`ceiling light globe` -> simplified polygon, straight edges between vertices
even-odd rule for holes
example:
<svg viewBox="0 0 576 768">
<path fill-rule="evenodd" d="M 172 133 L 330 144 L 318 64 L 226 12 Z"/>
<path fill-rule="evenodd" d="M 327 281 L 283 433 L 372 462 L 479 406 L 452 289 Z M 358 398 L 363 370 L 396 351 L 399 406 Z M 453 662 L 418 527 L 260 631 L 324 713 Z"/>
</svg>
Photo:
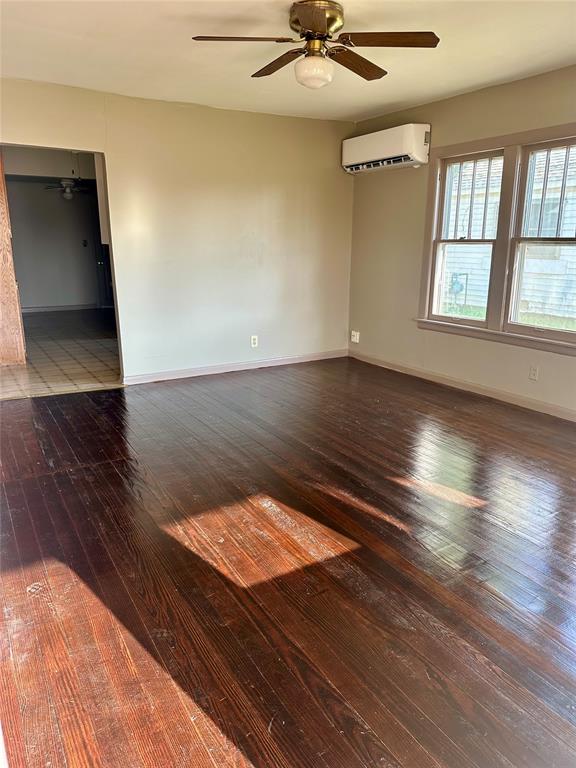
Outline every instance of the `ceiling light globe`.
<svg viewBox="0 0 576 768">
<path fill-rule="evenodd" d="M 67 200 L 69 200 L 73 199 L 73 194 L 70 188 L 65 188 L 65 189 L 62 194 L 62 197 Z"/>
<path fill-rule="evenodd" d="M 321 88 L 331 83 L 333 78 L 334 66 L 333 62 L 329 59 L 323 56 L 307 56 L 298 60 L 295 65 L 295 75 L 298 83 L 308 88 L 313 89 Z"/>
</svg>

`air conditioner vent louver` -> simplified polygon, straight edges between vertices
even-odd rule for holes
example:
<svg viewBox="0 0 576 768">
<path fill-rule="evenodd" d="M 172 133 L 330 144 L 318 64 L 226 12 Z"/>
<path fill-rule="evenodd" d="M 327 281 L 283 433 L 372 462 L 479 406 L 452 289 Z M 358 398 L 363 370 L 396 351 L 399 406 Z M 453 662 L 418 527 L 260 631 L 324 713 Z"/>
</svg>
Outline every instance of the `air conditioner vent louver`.
<svg viewBox="0 0 576 768">
<path fill-rule="evenodd" d="M 412 162 L 412 158 L 408 155 L 402 155 L 394 157 L 376 160 L 361 164 L 357 164 L 352 166 L 346 166 L 345 169 L 348 173 L 357 173 L 361 171 L 375 169 L 391 165 L 395 165 Z"/>
<path fill-rule="evenodd" d="M 345 140 L 342 147 L 342 166 L 347 173 L 354 174 L 392 167 L 407 166 L 418 166 L 428 162 L 430 138 L 430 124 L 409 124 Z"/>
</svg>

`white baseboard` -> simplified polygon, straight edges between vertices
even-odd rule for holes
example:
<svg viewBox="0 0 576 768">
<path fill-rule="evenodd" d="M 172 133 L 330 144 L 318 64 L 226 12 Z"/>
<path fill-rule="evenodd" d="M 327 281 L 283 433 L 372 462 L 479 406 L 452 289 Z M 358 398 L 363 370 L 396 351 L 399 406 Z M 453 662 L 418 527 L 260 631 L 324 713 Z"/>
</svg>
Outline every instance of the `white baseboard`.
<svg viewBox="0 0 576 768">
<path fill-rule="evenodd" d="M 348 349 L 341 349 L 305 355 L 262 359 L 257 360 L 196 367 L 187 369 L 163 371 L 147 374 L 125 376 L 122 382 L 126 385 L 139 384 L 217 374 L 268 367 L 315 361 L 343 357 L 348 357 Z"/>
<path fill-rule="evenodd" d="M 576 411 L 571 409 L 518 395 L 504 391 L 480 385 L 467 381 L 429 372 L 423 369 L 407 367 L 388 362 L 381 359 L 350 350 L 349 356 L 360 361 L 444 385 L 471 392 L 532 410 L 540 412 L 570 421 L 576 421 Z"/>
<path fill-rule="evenodd" d="M 81 310 L 96 309 L 97 305 L 93 303 L 89 304 L 81 305 L 69 305 L 49 306 L 27 307 L 22 307 L 22 313 L 25 314 L 29 313 L 52 312 L 70 311 Z"/>
</svg>

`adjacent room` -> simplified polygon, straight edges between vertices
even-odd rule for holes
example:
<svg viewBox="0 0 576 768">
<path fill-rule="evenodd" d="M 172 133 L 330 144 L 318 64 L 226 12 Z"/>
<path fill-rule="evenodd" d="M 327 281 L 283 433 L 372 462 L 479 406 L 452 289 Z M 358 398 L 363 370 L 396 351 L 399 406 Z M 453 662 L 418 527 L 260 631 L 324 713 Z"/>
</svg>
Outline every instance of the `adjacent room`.
<svg viewBox="0 0 576 768">
<path fill-rule="evenodd" d="M 13 262 L 18 291 L 26 353 L 25 364 L 3 366 L 0 393 L 2 399 L 113 387 L 120 383 L 120 373 L 103 158 L 91 153 L 9 146 L 1 148 L 11 232 Z"/>
<path fill-rule="evenodd" d="M 20 768 L 574 768 L 576 760 L 576 3 L 571 0 L 354 0 L 107 1 L 1 0 L 0 155 L 0 605 L 0 767 Z"/>
</svg>

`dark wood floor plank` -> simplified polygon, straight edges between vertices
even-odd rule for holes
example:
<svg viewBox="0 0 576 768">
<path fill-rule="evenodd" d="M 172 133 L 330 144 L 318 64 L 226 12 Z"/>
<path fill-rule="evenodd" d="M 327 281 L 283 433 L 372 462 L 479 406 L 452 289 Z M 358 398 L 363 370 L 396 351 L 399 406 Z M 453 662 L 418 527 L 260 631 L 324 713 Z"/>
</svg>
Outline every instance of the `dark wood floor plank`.
<svg viewBox="0 0 576 768">
<path fill-rule="evenodd" d="M 395 532 L 392 531 L 391 533 L 393 534 Z"/>
<path fill-rule="evenodd" d="M 155 710 L 154 699 L 147 690 L 149 686 L 155 687 L 156 694 L 166 686 L 169 679 L 158 680 L 158 670 L 132 635 L 122 632 L 119 625 L 110 625 L 109 618 L 98 609 L 100 600 L 109 606 L 121 601 L 125 604 L 130 598 L 115 575 L 113 565 L 104 561 L 95 536 L 90 536 L 86 526 L 82 530 L 82 538 L 78 537 L 74 519 L 79 507 L 74 508 L 71 516 L 66 515 L 69 502 L 57 488 L 53 476 L 41 479 L 55 532 L 58 536 L 61 556 L 71 572 L 87 587 L 83 598 L 88 614 L 87 621 L 91 626 L 97 646 L 102 658 L 102 669 L 107 672 L 114 704 L 108 715 L 117 725 L 125 723 L 126 731 L 139 755 L 138 764 L 147 763 L 151 758 L 157 766 L 174 764 L 184 754 L 170 748 L 169 740 L 189 723 L 186 713 L 179 711 L 177 697 L 171 698 L 160 714 Z M 151 733 L 149 725 L 151 718 L 160 721 Z M 116 718 L 119 711 L 123 711 L 123 719 Z M 123 659 L 122 667 L 118 667 L 118 659 Z"/>
<path fill-rule="evenodd" d="M 391 438 L 386 437 L 387 431 L 380 433 L 373 428 L 374 419 L 368 419 L 360 424 L 352 420 L 343 438 L 339 438 L 338 433 L 350 417 L 343 411 L 332 428 L 321 412 L 312 419 L 303 416 L 301 408 L 290 414 L 289 422 L 280 409 L 280 418 L 266 419 L 266 429 L 279 426 L 284 440 L 289 437 L 293 426 L 299 424 L 296 435 L 297 439 L 308 438 L 308 446 L 312 445 L 315 453 L 319 453 L 322 459 L 334 462 L 335 456 L 342 455 L 342 462 L 337 462 L 340 472 L 345 473 L 352 467 L 355 473 L 366 482 L 373 474 L 385 476 L 381 479 L 390 480 L 386 475 L 410 475 L 402 461 L 402 451 L 419 451 L 419 438 L 415 441 L 410 438 L 405 443 L 405 435 L 393 432 Z M 433 458 L 432 468 L 445 474 L 455 458 L 463 450 L 468 461 L 477 456 L 470 447 L 475 441 L 467 440 L 464 448 L 459 450 L 459 445 L 462 441 L 458 436 L 441 429 L 440 424 L 434 427 L 427 441 L 426 450 Z M 270 409 L 274 417 L 278 401 L 282 401 L 283 394 L 273 396 L 271 389 L 260 383 L 259 390 L 270 395 L 264 400 L 264 407 L 258 408 L 257 418 L 262 419 Z M 457 510 L 452 503 L 449 520 L 451 530 L 458 526 L 462 517 L 466 519 L 466 536 L 475 522 L 465 508 Z M 526 517 L 533 517 L 530 508 L 524 508 L 522 518 L 517 522 L 512 540 L 516 548 L 522 543 L 521 552 L 532 543 L 528 541 L 522 542 L 520 526 Z M 539 537 L 545 529 L 543 518 L 543 509 L 546 498 L 546 489 L 540 489 L 538 514 L 534 513 Z M 234 395 L 233 406 L 238 406 L 242 401 L 242 391 L 252 394 L 249 385 L 242 385 Z M 457 484 L 468 479 L 461 469 L 466 470 L 465 466 L 459 469 L 460 478 L 448 474 L 447 480 Z M 394 499 L 394 486 L 386 483 L 386 501 L 389 506 Z M 493 513 L 488 507 L 481 516 L 482 530 L 486 535 L 486 521 Z M 497 463 L 500 472 L 503 463 L 498 450 L 494 457 L 488 456 L 490 463 Z M 498 542 L 506 538 L 509 530 L 502 524 L 498 529 Z M 437 518 L 443 507 L 436 496 L 432 517 Z M 440 465 L 435 459 L 440 450 L 446 459 Z M 532 479 L 527 471 L 522 478 L 524 485 Z M 567 514 L 573 530 L 575 523 L 571 515 Z M 219 390 L 215 387 L 210 393 L 213 398 Z M 402 498 L 402 508 L 405 509 L 407 498 Z M 429 526 L 433 521 L 428 518 L 423 521 Z M 555 531 L 561 522 L 555 519 Z M 481 497 L 483 488 L 479 485 L 478 492 Z M 249 410 L 250 420 L 254 421 L 253 415 Z M 515 511 L 514 502 L 508 505 Z M 517 462 L 512 468 L 513 473 L 517 468 Z M 534 473 L 537 467 L 530 467 Z"/>
<path fill-rule="evenodd" d="M 121 732 L 112 737 L 116 753 L 122 748 L 131 754 L 109 761 L 135 765 L 145 764 L 152 758 L 156 765 L 171 765 L 180 754 L 170 749 L 167 738 L 178 726 L 174 705 L 170 705 L 171 721 L 157 714 L 143 683 L 157 679 L 157 671 L 154 664 L 147 664 L 147 659 L 140 646 L 130 634 L 125 638 L 118 625 L 111 628 L 107 617 L 98 609 L 101 602 L 109 605 L 119 599 L 129 600 L 129 594 L 123 595 L 121 585 L 115 577 L 112 566 L 101 562 L 97 543 L 83 532 L 82 538 L 78 537 L 73 518 L 83 510 L 70 499 L 65 499 L 51 475 L 40 479 L 39 485 L 49 513 L 52 527 L 52 549 L 77 584 L 77 588 L 70 598 L 71 623 L 76 626 L 80 617 L 74 620 L 73 615 L 81 606 L 86 605 L 85 624 L 90 627 L 93 638 L 89 649 L 94 656 L 93 676 L 100 672 L 98 706 L 106 713 L 105 722 L 110 721 L 116 729 L 124 726 Z M 165 728 L 157 728 L 151 735 L 148 724 L 151 716 L 159 720 Z M 96 651 L 101 655 L 100 669 L 96 666 L 97 662 Z M 124 711 L 123 719 L 117 718 L 118 711 Z M 118 659 L 123 659 L 125 663 L 118 669 Z M 71 626 L 68 636 L 75 637 Z M 70 504 L 73 514 L 67 514 Z M 47 531 L 46 540 L 51 538 Z"/>
<path fill-rule="evenodd" d="M 541 687 L 544 681 L 543 682 L 541 678 L 539 681 L 536 681 L 537 688 Z M 572 699 L 570 695 L 566 700 L 567 703 L 566 706 L 569 706 L 568 702 Z M 522 675 L 523 675 L 524 669 L 521 665 L 519 668 Z M 486 643 L 485 639 L 481 639 L 481 646 Z M 560 700 L 559 705 L 562 710 L 564 706 Z M 188 409 L 184 407 L 182 410 L 183 413 L 186 413 Z M 380 542 L 376 542 L 376 547 L 380 546 Z M 293 472 L 290 473 L 293 474 Z"/>
<path fill-rule="evenodd" d="M 182 579 L 181 571 L 171 563 L 177 552 L 176 542 L 155 526 L 147 524 L 147 513 L 125 519 L 122 496 L 111 501 L 112 490 L 108 488 L 110 495 L 104 510 L 108 523 L 101 528 L 108 550 L 125 572 L 130 573 L 140 599 L 141 611 L 149 628 L 155 632 L 155 639 L 161 636 L 170 653 L 173 674 L 179 686 L 189 695 L 199 691 L 207 691 L 200 697 L 205 708 L 220 728 L 230 729 L 236 742 L 250 744 L 247 734 L 254 734 L 266 759 L 273 764 L 288 765 L 289 755 L 294 751 L 293 759 L 297 761 L 299 744 L 288 740 L 280 747 L 267 729 L 268 720 L 263 718 L 250 692 L 239 688 L 237 675 L 250 678 L 251 659 L 244 658 L 232 628 L 222 621 L 214 606 L 205 601 L 198 589 L 188 590 Z M 194 574 L 205 566 L 202 560 L 190 564 Z M 287 739 L 292 724 L 287 720 Z M 118 618 L 124 622 L 127 618 L 121 612 Z"/>
<path fill-rule="evenodd" d="M 218 534 L 213 543 L 179 522 L 181 497 L 176 492 L 168 495 L 149 478 L 140 483 L 134 478 L 135 487 L 139 490 L 148 513 L 158 520 L 166 513 L 165 525 L 171 522 L 170 535 L 184 545 L 187 550 L 202 551 L 203 557 L 213 568 L 227 577 L 227 586 L 223 590 L 221 581 L 211 586 L 208 580 L 205 590 L 212 601 L 220 607 L 226 624 L 234 623 L 234 630 L 244 648 L 250 648 L 250 655 L 257 660 L 260 671 L 269 659 L 266 677 L 275 680 L 274 687 L 286 696 L 292 688 L 299 701 L 299 717 L 319 731 L 327 721 L 340 732 L 354 724 L 354 731 L 359 742 L 355 751 L 349 751 L 351 745 L 328 743 L 318 745 L 320 751 L 315 754 L 319 756 L 330 755 L 329 765 L 350 765 L 380 763 L 393 764 L 392 756 L 359 715 L 315 667 L 305 660 L 298 647 L 287 642 L 284 627 L 271 625 L 269 611 L 258 610 L 244 583 L 236 579 L 229 552 L 223 553 L 221 545 L 227 541 Z M 194 480 L 195 496 L 201 491 L 200 485 Z M 218 514 L 212 510 L 205 515 L 211 519 Z M 423 755 L 419 746 L 415 744 L 417 754 Z M 280 599 L 279 613 L 285 613 Z M 186 566 L 179 577 L 185 578 Z M 194 580 L 198 583 L 199 576 L 196 570 Z M 243 614 L 247 621 L 239 622 Z M 282 658 L 285 666 L 277 664 Z M 173 569 L 179 565 L 173 560 Z M 189 500 L 186 507 L 191 513 Z M 372 707 L 379 705 L 373 700 Z M 233 602 L 230 608 L 229 597 Z"/>
<path fill-rule="evenodd" d="M 332 602 L 331 626 L 323 626 L 319 633 L 317 625 L 323 622 L 318 609 L 324 596 L 332 593 L 331 585 L 323 576 L 323 569 L 313 565 L 304 590 L 300 573 L 311 567 L 300 559 L 288 559 L 290 566 L 289 574 L 267 582 L 266 575 L 274 566 L 279 554 L 270 545 L 272 539 L 262 518 L 252 519 L 249 528 L 261 534 L 253 537 L 246 536 L 246 525 L 237 530 L 233 520 L 238 517 L 237 510 L 230 510 L 231 521 L 227 521 L 225 529 L 236 545 L 238 558 L 247 559 L 262 581 L 257 595 L 268 613 L 275 616 L 277 622 L 292 639 L 323 668 L 327 677 L 338 680 L 337 667 L 326 665 L 331 651 L 324 638 L 330 637 L 338 649 L 338 658 L 345 662 L 346 670 L 353 673 L 357 681 L 377 696 L 371 703 L 371 710 L 363 712 L 367 722 L 374 728 L 374 713 L 378 708 L 378 696 L 386 703 L 400 723 L 408 712 L 408 720 L 413 721 L 414 713 L 410 714 L 411 702 L 418 703 L 422 696 L 408 697 L 405 702 L 407 679 L 400 674 L 396 683 L 387 675 L 380 677 L 372 665 L 366 668 L 366 658 L 362 653 L 362 660 L 358 664 L 357 647 L 357 621 L 350 622 L 341 600 Z M 437 743 L 432 739 L 425 726 L 421 722 L 417 735 L 420 742 L 427 745 L 430 750 L 438 749 L 440 759 L 449 764 L 457 764 L 458 759 L 447 744 L 441 745 L 441 736 L 434 728 Z M 211 514 L 201 527 L 207 536 L 218 531 L 219 524 Z M 353 688 L 340 679 L 338 685 L 350 698 L 356 698 L 354 688 L 359 688 L 358 682 L 353 683 Z M 373 657 L 382 657 L 382 653 L 372 648 Z M 249 505 L 243 503 L 242 512 L 249 514 Z M 217 526 L 214 532 L 212 525 L 215 521 Z M 462 742 L 467 739 L 462 731 Z M 284 549 L 284 561 L 288 558 Z M 312 591 L 311 598 L 306 592 Z"/>
<path fill-rule="evenodd" d="M 26 649 L 19 643 L 18 630 L 25 630 L 28 647 L 38 641 L 29 630 L 14 604 L 14 597 L 18 595 L 18 590 L 20 563 L 14 534 L 8 512 L 8 507 L 5 489 L 0 486 L 0 564 L 3 574 L 0 584 L 0 608 L 3 618 L 0 636 L 0 700 L 3 704 L 1 733 L 10 765 L 24 766 L 26 762 L 26 754 L 34 749 L 33 743 L 27 744 L 27 728 L 34 719 L 34 714 L 25 722 L 23 716 L 23 679 L 26 673 L 25 666 L 19 661 L 26 659 Z"/>
<path fill-rule="evenodd" d="M 514 768 L 571 768 L 576 762 L 576 494 L 574 484 L 576 429 L 573 424 L 349 360 L 336 360 L 114 390 L 0 403 L 0 445 L 5 494 L 0 521 L 1 606 L 4 617 L 0 710 L 10 759 L 16 766 L 62 766 L 238 768 Z"/>
<path fill-rule="evenodd" d="M 148 717 L 158 721 L 152 730 L 144 728 L 142 737 L 145 747 L 148 740 L 155 741 L 149 760 L 163 747 L 162 743 L 166 738 L 176 756 L 168 760 L 165 756 L 156 756 L 152 764 L 167 767 L 175 763 L 191 761 L 199 766 L 216 764 L 244 766 L 244 761 L 236 755 L 230 756 L 231 747 L 211 720 L 211 713 L 204 710 L 205 697 L 189 702 L 185 690 L 182 696 L 182 677 L 194 673 L 187 668 L 193 658 L 192 652 L 184 659 L 175 652 L 175 633 L 170 621 L 158 621 L 158 611 L 147 607 L 154 594 L 150 592 L 144 600 L 142 587 L 136 589 L 148 555 L 138 556 L 133 563 L 129 558 L 130 547 L 118 556 L 119 546 L 115 540 L 116 530 L 107 525 L 102 500 L 96 490 L 96 478 L 92 469 L 77 468 L 72 475 L 59 475 L 54 479 L 65 501 L 70 523 L 81 541 L 88 541 L 93 573 L 84 575 L 88 584 L 118 620 L 114 625 L 116 629 L 125 628 L 128 633 L 127 643 L 137 679 L 145 688 L 154 711 L 161 701 L 162 711 L 158 716 L 151 712 Z M 150 669 L 150 661 L 160 665 L 167 675 Z M 141 647 L 151 659 L 141 661 L 137 646 Z M 186 635 L 182 632 L 182 643 L 187 643 Z M 203 690 L 197 685 L 194 690 L 198 692 Z M 74 500 L 81 502 L 74 508 Z"/>
<path fill-rule="evenodd" d="M 487 593 L 482 584 L 476 582 L 474 586 L 479 594 L 475 598 L 475 602 L 484 594 L 484 599 L 486 603 L 486 608 L 491 607 L 497 614 L 500 620 L 510 624 L 514 627 L 515 617 L 514 608 L 506 612 L 502 613 L 502 608 L 498 599 L 494 599 L 493 595 Z M 565 658 L 565 664 L 571 673 L 574 668 L 575 659 L 572 653 L 566 655 L 561 647 L 556 647 L 556 654 L 559 659 Z M 542 642 L 544 645 L 543 650 L 545 650 L 546 640 L 539 637 L 546 628 L 541 616 L 539 616 L 537 621 L 532 622 L 536 633 L 536 642 Z M 286 437 L 283 435 L 283 439 L 278 441 L 281 444 L 279 450 L 285 452 Z M 550 642 L 552 648 L 557 643 L 557 634 L 554 630 L 552 633 L 553 638 Z M 437 580 L 444 581 L 442 573 L 437 571 L 433 574 Z M 463 581 L 460 586 L 464 590 L 466 585 Z M 270 438 L 267 434 L 267 445 L 270 445 Z M 435 562 L 434 564 L 437 568 L 441 563 Z M 254 426 L 250 424 L 250 429 L 254 430 Z M 391 535 L 395 535 L 392 530 Z M 431 565 L 427 565 L 429 570 Z"/>
<path fill-rule="evenodd" d="M 272 517 L 272 528 L 269 532 L 269 538 L 273 540 L 282 540 L 286 550 L 286 537 L 296 535 L 310 546 L 311 540 L 309 525 L 305 527 L 302 520 L 310 522 L 310 518 L 300 513 L 296 521 L 292 520 L 291 525 L 285 521 L 290 519 L 290 508 L 280 509 L 278 501 L 268 498 L 255 507 L 257 511 L 264 511 L 267 517 Z M 534 730 L 539 731 L 537 720 L 525 718 L 528 712 L 533 713 L 536 706 L 536 700 L 530 700 L 526 713 L 522 713 L 514 707 L 509 699 L 499 702 L 492 699 L 490 703 L 490 711 L 500 703 L 502 710 L 502 723 L 513 714 L 520 716 L 520 723 L 514 719 L 510 724 L 512 731 L 505 737 L 514 739 L 514 732 L 522 722 L 523 730 L 529 731 L 531 736 Z M 360 619 L 361 614 L 358 610 L 363 601 L 364 594 L 369 591 L 382 597 L 386 595 L 387 601 L 396 596 L 381 582 L 377 583 L 364 578 L 370 586 L 365 590 L 354 590 L 352 602 Z M 413 612 L 404 618 L 408 604 L 397 599 L 386 603 L 380 613 L 394 611 L 394 624 L 399 621 L 405 627 L 411 625 L 416 619 Z M 331 561 L 335 554 L 332 547 L 326 553 L 322 547 L 327 538 L 324 531 L 323 537 L 319 537 L 314 550 L 315 556 L 319 557 L 319 550 L 324 552 L 326 570 L 337 570 L 339 577 L 336 584 L 341 585 L 342 576 L 346 571 L 346 567 L 339 567 L 337 562 Z M 221 484 L 225 484 L 225 477 L 234 478 L 234 482 L 243 482 L 235 477 L 233 465 L 237 456 L 230 454 L 223 460 Z M 462 678 L 470 674 L 471 669 L 463 665 L 458 672 L 458 676 L 451 678 L 455 684 L 462 684 Z M 539 748 L 546 743 L 546 735 L 538 731 L 534 738 L 534 746 Z M 256 531 L 265 524 L 261 515 L 252 516 L 252 528 Z M 440 670 L 444 673 L 448 668 L 448 673 L 453 671 L 455 659 L 446 652 L 446 667 Z M 431 617 L 427 616 L 427 634 L 415 635 L 429 641 Z M 444 650 L 436 644 L 433 653 L 434 665 L 438 665 L 438 651 Z M 366 620 L 373 623 L 377 620 L 371 605 Z M 353 580 L 360 578 L 365 573 L 359 568 L 355 568 Z M 561 750 L 556 740 L 552 740 L 548 745 Z M 431 654 L 429 650 L 421 655 L 425 659 L 431 660 Z M 274 530 L 280 521 L 286 522 L 279 530 Z M 353 555 L 354 559 L 361 558 L 361 553 L 355 551 Z M 550 714 L 543 710 L 539 716 L 545 718 Z M 458 636 L 454 636 L 449 643 L 457 642 Z M 480 701 L 487 698 L 485 689 Z M 569 735 L 576 738 L 576 729 Z M 520 692 L 516 688 L 514 694 L 517 698 Z M 230 523 L 224 529 L 230 531 Z M 499 685 L 503 685 L 504 681 L 500 678 Z M 498 687 L 492 693 L 498 694 Z M 302 568 L 306 563 L 299 563 Z M 447 634 L 447 627 L 442 629 Z"/>
<path fill-rule="evenodd" d="M 229 475 L 231 471 L 230 466 L 230 462 L 232 458 L 233 457 L 229 456 L 227 462 L 227 470 Z M 223 484 L 224 482 L 224 477 L 223 479 L 222 477 L 220 482 Z M 206 456 L 204 456 L 204 462 L 203 467 L 206 461 Z M 237 445 L 237 442 L 234 444 Z"/>
<path fill-rule="evenodd" d="M 115 717 L 120 705 L 94 632 L 91 617 L 85 606 L 89 591 L 69 567 L 62 549 L 60 538 L 66 535 L 67 527 L 59 520 L 59 532 L 52 526 L 48 505 L 51 496 L 48 485 L 33 478 L 22 483 L 25 498 L 29 513 L 30 525 L 38 542 L 41 555 L 45 563 L 52 561 L 50 567 L 45 567 L 45 577 L 42 586 L 66 644 L 66 653 L 75 669 L 76 675 L 81 684 L 82 695 L 71 701 L 71 706 L 81 709 L 83 696 L 93 703 L 92 708 L 86 708 L 86 716 L 92 721 L 96 715 L 102 715 L 102 726 L 95 731 L 94 736 L 104 764 L 122 763 L 138 768 L 142 763 L 123 721 Z"/>
<path fill-rule="evenodd" d="M 275 677 L 279 679 L 274 688 L 270 688 L 269 675 L 264 675 L 259 685 L 258 698 L 266 697 L 264 722 L 271 713 L 282 723 L 286 738 L 290 738 L 290 719 L 296 732 L 302 734 L 304 725 L 313 726 L 309 732 L 321 737 L 321 726 L 325 723 L 327 714 L 336 726 L 342 706 L 328 688 L 323 693 L 325 712 L 309 707 L 305 688 L 300 691 L 300 705 L 298 713 L 289 713 L 276 693 L 280 690 L 285 694 L 294 683 L 286 670 L 278 669 L 278 648 L 266 643 L 266 637 L 243 607 L 246 598 L 243 591 L 233 587 L 220 577 L 220 570 L 211 568 L 202 560 L 190 557 L 189 550 L 175 545 L 177 540 L 174 536 L 164 537 L 155 535 L 155 527 L 150 527 L 150 544 L 153 549 L 155 541 L 159 560 L 163 558 L 163 549 L 169 548 L 170 572 L 181 594 L 188 594 L 194 589 L 194 599 L 192 606 L 196 614 L 206 611 L 203 620 L 203 628 L 210 628 L 208 604 L 202 604 L 197 588 L 210 595 L 212 608 L 220 611 L 219 626 L 231 627 L 235 639 L 244 650 L 250 646 L 250 656 L 258 660 L 252 672 L 236 668 L 236 674 L 253 677 L 257 669 L 261 674 L 268 658 L 275 671 Z M 364 765 L 362 753 L 373 755 L 378 748 L 377 741 L 366 732 L 364 742 L 376 742 L 355 753 L 339 755 L 340 750 L 331 748 L 331 765 L 338 766 Z M 320 741 L 310 745 L 305 753 L 297 752 L 291 756 L 291 765 L 306 765 L 309 759 L 304 755 L 313 754 L 319 758 L 329 751 L 330 743 Z M 146 511 L 150 514 L 156 506 L 154 497 L 145 493 Z M 116 483 L 107 476 L 106 482 L 101 484 L 110 490 L 114 489 Z M 348 723 L 353 720 L 354 712 L 345 712 L 341 714 Z M 210 641 L 222 648 L 222 639 L 209 635 Z M 322 689 L 325 685 L 319 676 L 314 687 Z M 98 473 L 109 473 L 109 468 L 101 465 Z M 380 746 L 379 760 L 387 752 Z M 313 680 L 312 670 L 307 670 L 308 679 Z M 143 512 L 138 519 L 144 521 L 147 514 Z M 334 700 L 335 710 L 330 705 L 330 697 Z M 358 723 L 357 731 L 361 731 L 362 723 Z M 282 751 L 289 751 L 284 743 Z M 137 483 L 137 478 L 131 478 L 132 483 Z M 323 764 L 325 760 L 318 759 L 319 764 Z M 301 734 L 299 740 L 306 742 Z"/>
<path fill-rule="evenodd" d="M 226 478 L 232 479 L 239 487 L 242 480 L 236 476 L 233 468 L 234 458 L 232 454 L 223 457 L 222 464 L 220 468 L 222 473 L 216 483 L 217 487 L 224 487 L 226 483 Z M 572 756 L 568 755 L 566 748 L 562 747 L 558 740 L 552 739 L 544 746 L 544 755 L 551 746 L 559 752 L 564 751 L 565 765 L 572 765 Z M 503 734 L 504 743 L 509 745 L 511 740 L 514 741 L 514 729 L 518 728 L 519 722 L 511 722 L 511 729 Z M 263 525 L 262 518 L 252 519 L 251 528 L 256 531 Z M 303 522 L 302 518 L 310 520 L 299 514 L 299 525 L 294 525 L 292 530 L 300 531 L 303 527 Z M 529 729 L 535 726 L 535 721 L 531 721 L 524 717 L 522 724 Z M 537 742 L 534 742 L 534 745 L 539 751 L 545 741 L 541 735 Z M 278 507 L 277 503 L 270 499 L 263 510 L 268 510 L 272 507 Z M 279 532 L 270 531 L 269 539 L 273 540 L 281 538 L 278 534 Z M 230 522 L 222 527 L 229 535 L 233 527 Z M 403 611 L 399 603 L 396 603 L 397 619 L 401 615 Z M 338 633 L 338 626 L 336 625 L 329 633 L 336 638 Z M 203 471 L 208 460 L 205 449 L 204 448 L 203 465 Z M 300 562 L 298 566 L 294 565 L 294 570 L 298 570 L 298 567 L 304 567 L 305 563 Z M 490 712 L 485 712 L 485 716 L 488 721 L 492 719 Z M 498 721 L 492 720 L 494 728 L 498 729 L 499 725 Z M 532 752 L 531 762 L 536 765 L 534 754 Z M 309 539 L 309 532 L 302 535 L 308 541 Z M 271 566 L 269 565 L 267 573 L 271 573 Z M 342 642 L 338 642 L 338 646 L 342 649 Z M 509 700 L 506 704 L 509 711 L 510 707 Z M 195 487 L 197 488 L 198 479 L 195 479 Z M 286 535 L 287 531 L 282 531 L 283 537 Z M 424 673 L 420 676 L 426 680 Z M 208 521 L 213 520 L 210 514 Z M 334 615 L 337 616 L 338 612 L 334 610 Z M 242 541 L 246 541 L 245 533 Z M 327 562 L 327 567 L 330 567 L 331 563 Z M 334 553 L 332 551 L 329 556 L 332 557 Z M 483 726 L 484 731 L 486 727 L 486 722 Z M 491 701 L 491 708 L 495 702 Z M 427 672 L 428 680 L 431 680 Z M 245 513 L 246 515 L 246 507 L 244 506 Z M 508 714 L 508 710 L 503 710 Z M 347 624 L 350 622 L 343 622 Z"/>
<path fill-rule="evenodd" d="M 26 741 L 27 760 L 31 766 L 41 765 L 43 761 L 51 761 L 56 765 L 102 766 L 101 756 L 95 746 L 94 722 L 88 721 L 82 708 L 76 708 L 73 703 L 78 697 L 79 688 L 74 665 L 69 664 L 63 636 L 58 622 L 53 616 L 49 589 L 46 588 L 45 567 L 28 516 L 27 504 L 21 488 L 15 481 L 7 487 L 7 508 L 2 513 L 9 513 L 20 558 L 20 574 L 10 571 L 16 593 L 10 605 L 26 624 L 19 628 L 18 637 L 13 636 L 14 644 L 21 639 L 29 646 L 26 651 L 20 650 L 15 663 L 26 675 L 21 688 L 22 699 L 21 706 L 27 728 Z"/>
</svg>

